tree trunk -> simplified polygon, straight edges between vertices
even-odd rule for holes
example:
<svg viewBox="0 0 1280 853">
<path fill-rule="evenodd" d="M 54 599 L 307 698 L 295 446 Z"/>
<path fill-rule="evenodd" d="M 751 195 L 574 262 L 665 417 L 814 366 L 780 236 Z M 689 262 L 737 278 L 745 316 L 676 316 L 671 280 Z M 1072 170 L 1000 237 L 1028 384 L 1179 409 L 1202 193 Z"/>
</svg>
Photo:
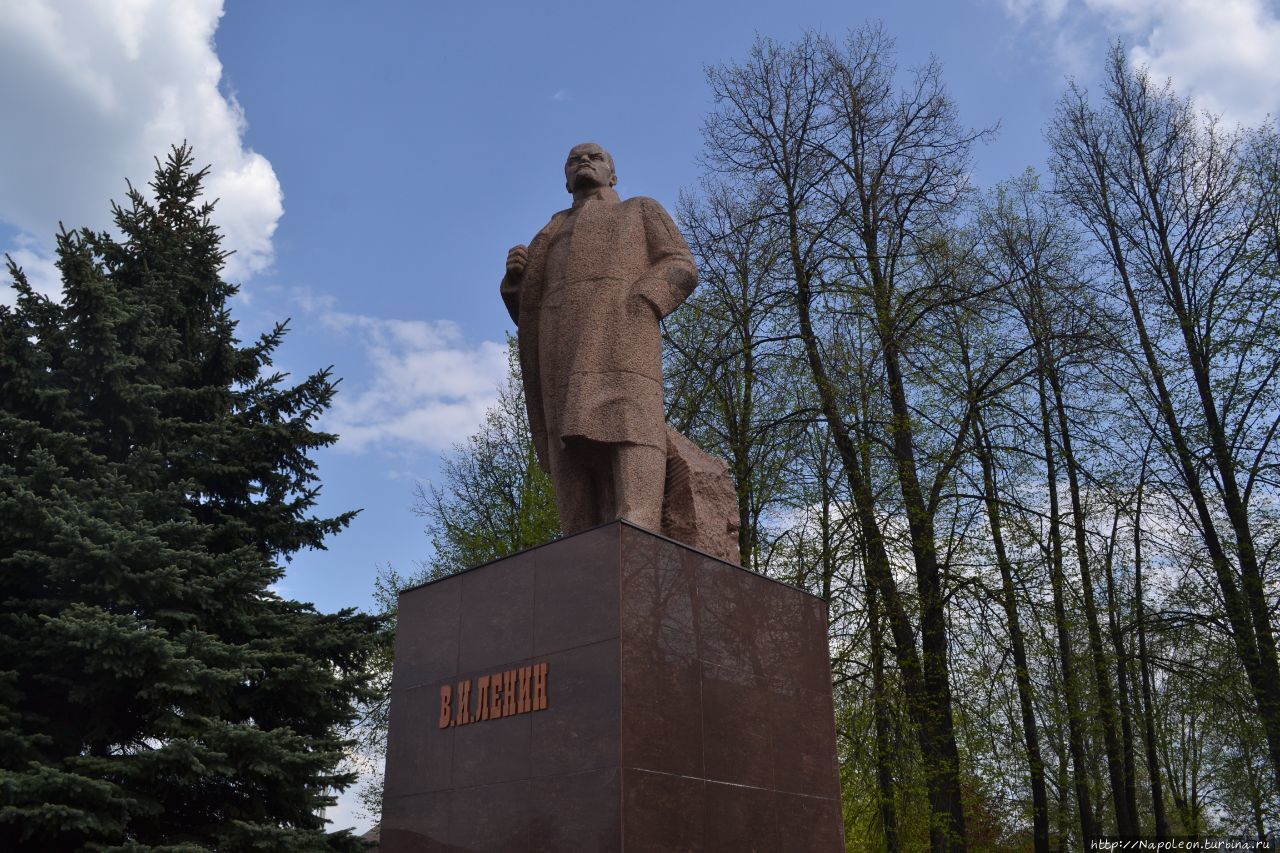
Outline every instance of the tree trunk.
<svg viewBox="0 0 1280 853">
<path fill-rule="evenodd" d="M 866 589 L 872 660 L 872 677 L 873 709 L 875 725 L 875 753 L 881 824 L 884 835 L 886 853 L 899 853 L 900 847 L 898 837 L 892 764 L 892 722 L 890 718 L 884 674 L 883 643 L 877 592 L 874 585 L 868 582 Z"/>
<path fill-rule="evenodd" d="M 1152 694 L 1153 690 L 1150 661 L 1147 648 L 1145 628 L 1145 609 L 1143 585 L 1142 524 L 1142 509 L 1146 471 L 1145 456 L 1138 488 L 1134 521 L 1134 555 L 1136 627 L 1138 639 L 1138 663 L 1140 676 L 1145 748 L 1156 836 L 1160 839 L 1168 838 L 1170 830 L 1166 814 L 1157 747 Z"/>
<path fill-rule="evenodd" d="M 1104 651 L 1088 552 L 1086 521 L 1079 480 L 1079 467 L 1072 448 L 1071 432 L 1060 377 L 1056 369 L 1053 354 L 1046 344 L 1044 367 L 1051 389 L 1068 482 L 1075 546 L 1083 596 L 1095 685 L 1098 697 L 1100 724 L 1102 728 L 1109 780 L 1111 785 L 1118 833 L 1126 836 L 1136 834 L 1125 795 L 1124 763 L 1117 731 L 1118 715 Z"/>
<path fill-rule="evenodd" d="M 1275 782 L 1280 788 L 1280 676 L 1272 645 L 1272 654 L 1269 660 L 1260 652 L 1251 605 L 1242 594 L 1216 528 L 1199 473 L 1197 461 L 1188 444 L 1164 377 L 1164 372 L 1147 331 L 1140 304 L 1122 257 L 1118 255 L 1117 266 L 1158 402 L 1161 416 L 1169 432 L 1182 480 L 1194 505 L 1202 537 L 1223 596 L 1223 603 L 1233 640 L 1249 681 L 1267 739 Z M 1119 253 L 1119 225 L 1111 221 L 1108 226 L 1113 252 Z"/>
<path fill-rule="evenodd" d="M 1096 836 L 1089 786 L 1089 772 L 1084 743 L 1085 723 L 1076 675 L 1064 601 L 1064 561 L 1058 493 L 1057 471 L 1052 429 L 1045 383 L 1043 359 L 1039 359 L 1039 401 L 1049 503 L 1050 573 L 1059 656 L 1063 679 L 1063 692 L 1068 718 L 1068 737 L 1078 814 L 1082 833 L 1082 845 L 1087 846 Z"/>
<path fill-rule="evenodd" d="M 1258 681 L 1254 686 L 1258 712 L 1267 734 L 1277 787 L 1280 787 L 1280 661 L 1270 620 L 1269 603 L 1259 566 L 1246 504 L 1242 498 L 1236 478 L 1236 459 L 1232 456 L 1213 388 L 1213 381 L 1196 335 L 1196 323 L 1184 298 L 1182 272 L 1171 250 L 1169 230 L 1161 197 L 1151 178 L 1146 147 L 1140 137 L 1135 151 L 1159 242 L 1159 254 L 1165 278 L 1165 289 L 1181 330 L 1187 363 L 1194 379 L 1226 514 L 1234 536 L 1236 553 L 1242 578 L 1241 593 L 1255 635 L 1256 659 L 1253 665 L 1258 672 Z"/>
<path fill-rule="evenodd" d="M 883 598 L 912 721 L 916 729 L 924 762 L 931 808 L 930 835 L 932 853 L 962 853 L 966 848 L 958 769 L 958 755 L 950 722 L 949 691 L 944 705 L 931 693 L 937 689 L 936 669 L 926 674 L 916 647 L 916 638 L 900 597 L 875 508 L 875 498 L 867 474 L 863 470 L 847 424 L 843 416 L 817 340 L 812 321 L 812 285 L 799 253 L 798 223 L 793 216 L 790 224 L 793 268 L 796 276 L 796 302 L 802 342 L 824 415 L 829 426 L 847 476 L 867 554 L 866 571 Z M 944 706 L 948 715 L 944 724 L 936 711 Z"/>
<path fill-rule="evenodd" d="M 948 832 L 963 846 L 965 836 L 963 807 L 960 794 L 959 756 L 955 738 L 949 670 L 947 633 L 941 573 L 937 555 L 933 512 L 927 505 L 917 477 L 913 432 L 896 342 L 890 335 L 881 338 L 893 417 L 893 448 L 902 495 L 907 514 L 921 616 L 921 645 L 925 692 L 929 714 L 933 719 L 928 753 L 937 760 L 933 772 L 938 776 L 939 808 L 945 808 L 949 816 Z"/>
<path fill-rule="evenodd" d="M 1032 688 L 1024 639 L 1017 608 L 1012 568 L 1005 549 L 1000 499 L 997 490 L 992 449 L 980 420 L 975 423 L 975 445 L 982 468 L 984 489 L 983 493 L 993 546 L 1002 581 L 1003 603 L 1015 667 L 1015 678 L 1021 710 L 1025 746 L 1027 750 L 1033 809 L 1033 842 L 1036 853 L 1049 853 L 1049 829 L 1048 804 Z"/>
<path fill-rule="evenodd" d="M 1120 116 L 1119 140 L 1104 139 L 1095 116 L 1082 101 L 1064 110 L 1060 122 L 1063 145 L 1059 149 L 1063 161 L 1072 170 L 1077 190 L 1089 196 L 1082 208 L 1098 230 L 1124 291 L 1145 365 L 1150 373 L 1148 390 L 1154 397 L 1172 449 L 1172 456 L 1191 501 L 1219 588 L 1235 647 L 1248 679 L 1266 736 L 1275 782 L 1280 787 L 1280 667 L 1263 597 L 1245 508 L 1236 488 L 1234 468 L 1223 439 L 1224 433 L 1213 398 L 1210 377 L 1194 342 L 1194 324 L 1182 301 L 1180 275 L 1168 241 L 1169 231 L 1147 163 L 1150 145 L 1159 150 L 1168 140 L 1151 142 L 1133 119 L 1145 96 L 1135 99 L 1120 65 L 1113 65 L 1113 84 L 1118 87 Z M 1218 532 L 1201 477 L 1197 455 L 1191 448 L 1165 377 L 1166 371 L 1147 328 L 1142 301 L 1137 294 L 1124 247 L 1128 237 L 1120 221 L 1113 192 L 1147 206 L 1142 212 L 1159 236 L 1159 246 L 1143 247 L 1160 255 L 1149 271 L 1160 278 L 1170 300 L 1165 307 L 1176 315 L 1201 403 L 1212 456 L 1222 485 L 1226 513 L 1237 539 L 1236 549 L 1244 582 L 1243 593 Z M 1136 157 L 1141 175 L 1118 189 L 1112 186 L 1118 178 L 1109 150 L 1114 141 Z"/>
<path fill-rule="evenodd" d="M 1114 557 L 1119 527 L 1120 509 L 1117 505 L 1104 562 L 1104 578 L 1106 585 L 1109 632 L 1115 658 L 1119 717 L 1124 776 L 1124 795 L 1132 823 L 1133 834 L 1141 834 L 1142 830 L 1137 804 L 1133 730 L 1129 683 L 1129 663 L 1130 655 L 1126 652 L 1123 633 L 1120 626 L 1119 607 L 1114 576 Z"/>
</svg>

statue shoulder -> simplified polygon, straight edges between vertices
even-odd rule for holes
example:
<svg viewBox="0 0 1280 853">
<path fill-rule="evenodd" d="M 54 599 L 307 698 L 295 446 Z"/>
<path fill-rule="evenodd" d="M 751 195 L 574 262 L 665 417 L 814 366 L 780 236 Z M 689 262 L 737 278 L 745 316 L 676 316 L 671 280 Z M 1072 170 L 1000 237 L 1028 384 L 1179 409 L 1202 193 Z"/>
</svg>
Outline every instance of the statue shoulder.
<svg viewBox="0 0 1280 853">
<path fill-rule="evenodd" d="M 553 214 L 547 224 L 540 229 L 533 239 L 536 241 L 544 240 L 556 230 L 557 230 L 571 211 L 568 207 Z"/>
<path fill-rule="evenodd" d="M 634 196 L 620 203 L 629 209 L 637 212 L 641 215 L 647 217 L 657 216 L 664 219 L 670 219 L 670 215 L 662 204 L 654 198 L 643 196 Z"/>
</svg>

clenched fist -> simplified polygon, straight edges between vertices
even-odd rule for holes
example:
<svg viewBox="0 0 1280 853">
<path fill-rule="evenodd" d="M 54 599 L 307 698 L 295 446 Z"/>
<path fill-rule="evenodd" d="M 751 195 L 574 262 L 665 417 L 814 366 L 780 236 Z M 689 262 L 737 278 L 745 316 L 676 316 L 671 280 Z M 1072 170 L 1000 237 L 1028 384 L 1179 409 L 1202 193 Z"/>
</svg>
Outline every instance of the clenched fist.
<svg viewBox="0 0 1280 853">
<path fill-rule="evenodd" d="M 506 262 L 507 275 L 512 279 L 518 279 L 523 275 L 528 263 L 528 250 L 526 245 L 517 245 L 509 250 Z"/>
</svg>

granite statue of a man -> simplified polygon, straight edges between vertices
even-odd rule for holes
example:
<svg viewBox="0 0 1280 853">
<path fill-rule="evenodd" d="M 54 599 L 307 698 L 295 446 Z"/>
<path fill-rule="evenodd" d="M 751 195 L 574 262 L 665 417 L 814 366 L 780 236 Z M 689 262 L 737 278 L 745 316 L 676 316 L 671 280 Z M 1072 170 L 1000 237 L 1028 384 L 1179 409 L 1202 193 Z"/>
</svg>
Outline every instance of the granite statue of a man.
<svg viewBox="0 0 1280 853">
<path fill-rule="evenodd" d="M 687 245 L 664 208 L 650 197 L 618 198 L 613 158 L 601 146 L 587 142 L 571 149 L 563 170 L 573 206 L 554 215 L 529 244 L 510 249 L 500 293 L 516 325 L 529 420 L 539 463 L 551 475 L 563 532 L 567 535 L 619 517 L 730 559 L 737 559 L 737 509 L 725 463 L 703 453 L 666 425 L 664 418 L 660 321 L 688 297 L 697 283 L 697 270 Z"/>
</svg>

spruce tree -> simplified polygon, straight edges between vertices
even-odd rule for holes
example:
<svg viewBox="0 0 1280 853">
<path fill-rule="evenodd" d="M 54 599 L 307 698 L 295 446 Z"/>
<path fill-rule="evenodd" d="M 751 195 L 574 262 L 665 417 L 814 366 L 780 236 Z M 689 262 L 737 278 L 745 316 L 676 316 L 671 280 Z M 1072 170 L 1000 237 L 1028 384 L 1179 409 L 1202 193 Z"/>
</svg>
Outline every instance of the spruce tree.
<svg viewBox="0 0 1280 853">
<path fill-rule="evenodd" d="M 270 367 L 285 325 L 242 345 L 226 304 L 238 289 L 220 277 L 226 255 L 190 151 L 183 145 L 158 164 L 150 197 L 130 186 L 125 207 L 112 205 L 118 236 L 86 229 L 58 235 L 58 262 L 65 289 L 60 303 L 37 294 L 10 260 L 16 304 L 0 308 L 0 849 L 144 849 L 299 850 L 359 848 L 349 834 L 326 835 L 321 811 L 353 778 L 339 769 L 354 705 L 367 694 L 367 665 L 377 631 L 373 619 L 349 610 L 327 615 L 272 590 L 290 556 L 347 526 L 354 512 L 327 519 L 312 514 L 319 487 L 312 452 L 337 440 L 315 426 L 335 392 L 328 370 L 292 385 Z"/>
</svg>

